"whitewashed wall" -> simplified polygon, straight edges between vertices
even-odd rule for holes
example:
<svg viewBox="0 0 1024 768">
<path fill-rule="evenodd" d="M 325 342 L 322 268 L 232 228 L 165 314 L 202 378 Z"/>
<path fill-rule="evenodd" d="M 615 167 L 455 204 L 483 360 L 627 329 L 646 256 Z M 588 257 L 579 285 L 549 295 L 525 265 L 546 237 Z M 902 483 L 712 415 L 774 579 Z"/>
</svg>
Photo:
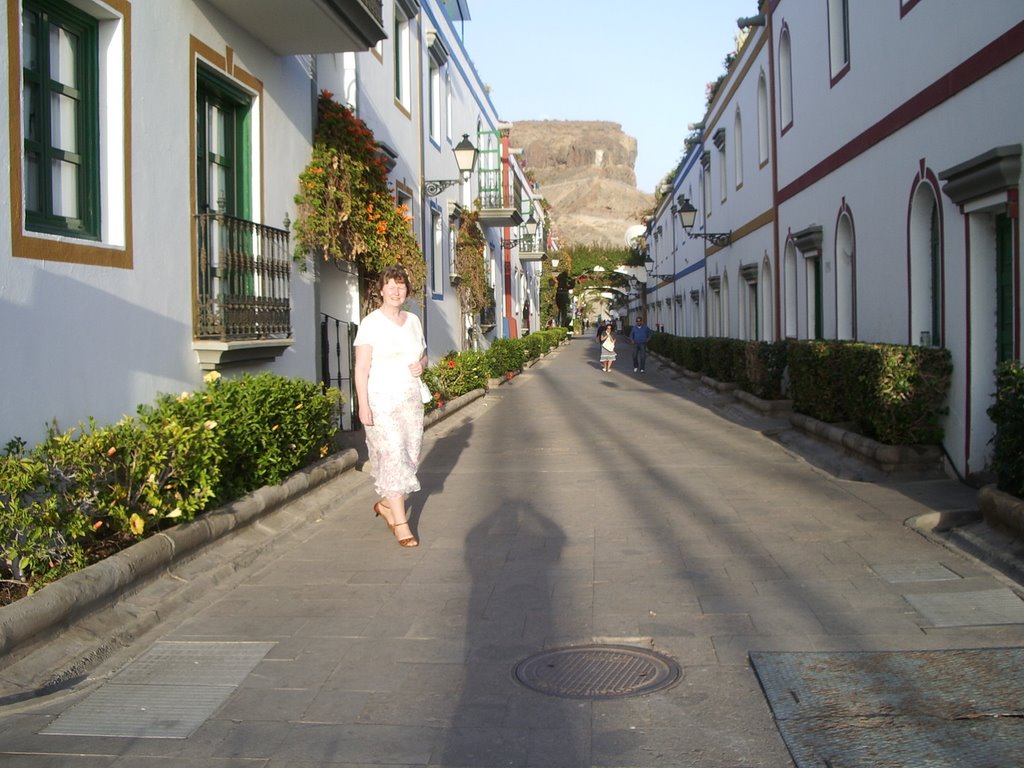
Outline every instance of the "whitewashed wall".
<svg viewBox="0 0 1024 768">
<path fill-rule="evenodd" d="M 190 122 L 190 34 L 222 54 L 230 47 L 236 64 L 263 81 L 263 182 L 257 204 L 269 225 L 280 227 L 287 212 L 294 220 L 293 198 L 298 173 L 308 159 L 310 126 L 309 81 L 297 59 L 277 57 L 215 12 L 187 0 L 132 3 L 132 144 L 131 167 L 134 264 L 130 270 L 13 258 L 9 216 L 0 219 L 0 322 L 5 329 L 0 377 L 0 442 L 18 434 L 31 444 L 42 438 L 44 424 L 55 418 L 64 429 L 92 416 L 103 424 L 135 412 L 137 404 L 151 402 L 157 393 L 189 390 L 201 385 L 202 374 L 192 349 L 191 246 L 190 134 L 194 129 Z M 268 368 L 283 374 L 315 378 L 315 291 L 310 276 L 292 275 L 292 323 L 296 344 Z M 0 167 L 10 168 L 9 142 L 0 142 Z M 7 29 L 4 15 L 3 40 L 19 31 Z M 5 102 L 6 125 L 13 124 Z"/>
</svg>

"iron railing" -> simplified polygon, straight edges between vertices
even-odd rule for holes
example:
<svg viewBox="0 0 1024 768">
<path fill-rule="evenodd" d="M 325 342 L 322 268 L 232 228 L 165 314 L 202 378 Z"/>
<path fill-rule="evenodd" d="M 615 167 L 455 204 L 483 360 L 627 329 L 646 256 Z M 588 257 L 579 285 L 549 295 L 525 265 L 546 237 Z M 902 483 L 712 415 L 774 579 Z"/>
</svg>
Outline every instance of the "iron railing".
<svg viewBox="0 0 1024 768">
<path fill-rule="evenodd" d="M 196 214 L 197 246 L 197 277 L 195 311 L 195 336 L 200 339 L 236 340 L 290 338 L 290 281 L 291 263 L 288 231 L 274 228 L 217 212 Z"/>
<path fill-rule="evenodd" d="M 353 344 L 358 328 L 357 324 L 341 320 L 325 313 L 320 314 L 320 360 L 321 380 L 324 387 L 336 387 L 344 397 L 344 403 L 342 408 L 341 427 L 346 431 L 356 429 L 360 426 L 358 418 L 358 404 L 354 384 L 354 348 Z"/>
</svg>

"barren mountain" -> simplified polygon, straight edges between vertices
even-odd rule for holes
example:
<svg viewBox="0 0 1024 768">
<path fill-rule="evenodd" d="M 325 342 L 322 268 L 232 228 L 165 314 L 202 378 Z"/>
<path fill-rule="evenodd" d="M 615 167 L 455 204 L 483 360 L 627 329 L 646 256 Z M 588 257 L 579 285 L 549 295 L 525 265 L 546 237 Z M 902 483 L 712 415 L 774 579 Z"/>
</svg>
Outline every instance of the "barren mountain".
<svg viewBox="0 0 1024 768">
<path fill-rule="evenodd" d="M 640 222 L 640 217 L 654 205 L 654 197 L 637 189 L 635 171 L 637 148 L 636 139 L 624 133 L 620 124 L 601 121 L 547 121 L 514 121 L 510 139 L 512 147 L 521 149 L 524 165 L 531 173 L 549 207 L 554 233 L 560 244 L 575 243 L 586 244 L 597 243 L 616 247 L 625 246 L 625 229 Z"/>
</svg>

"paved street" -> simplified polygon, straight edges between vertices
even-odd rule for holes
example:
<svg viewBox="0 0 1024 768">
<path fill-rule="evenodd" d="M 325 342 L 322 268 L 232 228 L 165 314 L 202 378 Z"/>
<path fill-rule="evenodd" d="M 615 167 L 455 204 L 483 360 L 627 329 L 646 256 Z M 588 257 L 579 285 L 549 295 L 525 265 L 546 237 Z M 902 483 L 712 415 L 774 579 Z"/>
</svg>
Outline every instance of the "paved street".
<svg viewBox="0 0 1024 768">
<path fill-rule="evenodd" d="M 566 344 L 522 374 L 428 431 L 420 479 L 424 490 L 410 500 L 420 548 L 401 550 L 371 510 L 374 498 L 370 476 L 353 470 L 298 500 L 311 517 L 201 596 L 170 614 L 131 646 L 111 655 L 68 691 L 0 706 L 0 764 L 8 768 L 292 768 L 376 766 L 675 766 L 787 768 L 793 764 L 750 659 L 751 652 L 904 651 L 1010 647 L 1024 644 L 1024 613 L 1011 581 L 912 530 L 903 521 L 931 511 L 971 509 L 975 492 L 948 479 L 874 485 L 837 479 L 760 431 L 778 425 L 753 416 L 650 359 L 646 374 L 633 374 L 626 342 L 611 374 L 599 371 L 596 345 L 589 337 Z M 538 693 L 514 679 L 515 665 L 541 650 L 593 642 L 650 648 L 679 663 L 679 684 L 642 696 L 582 700 Z M 141 715 L 135 736 L 73 735 L 117 730 Z M 214 563 L 224 542 L 196 562 Z M 157 706 L 169 711 L 146 720 Z"/>
</svg>

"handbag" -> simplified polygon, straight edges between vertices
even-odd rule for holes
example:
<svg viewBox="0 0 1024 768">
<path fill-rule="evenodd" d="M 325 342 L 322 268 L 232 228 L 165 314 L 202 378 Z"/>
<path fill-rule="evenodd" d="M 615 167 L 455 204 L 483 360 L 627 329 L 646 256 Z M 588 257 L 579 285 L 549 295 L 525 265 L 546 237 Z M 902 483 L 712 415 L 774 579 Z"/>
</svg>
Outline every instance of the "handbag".
<svg viewBox="0 0 1024 768">
<path fill-rule="evenodd" d="M 420 393 L 421 397 L 421 401 L 425 404 L 431 402 L 432 398 L 431 392 L 427 386 L 422 379 L 419 379 Z"/>
</svg>

